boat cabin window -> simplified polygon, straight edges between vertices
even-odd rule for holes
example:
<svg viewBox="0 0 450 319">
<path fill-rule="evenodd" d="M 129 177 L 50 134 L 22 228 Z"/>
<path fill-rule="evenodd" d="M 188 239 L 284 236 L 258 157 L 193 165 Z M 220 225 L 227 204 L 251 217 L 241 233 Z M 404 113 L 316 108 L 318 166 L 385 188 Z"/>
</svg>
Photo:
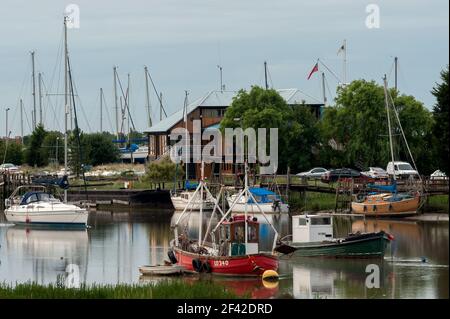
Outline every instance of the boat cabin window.
<svg viewBox="0 0 450 319">
<path fill-rule="evenodd" d="M 33 194 L 27 198 L 25 202 L 25 204 L 31 204 L 29 203 L 37 202 L 39 200 L 37 194 Z"/>
<path fill-rule="evenodd" d="M 232 224 L 231 227 L 231 241 L 233 242 L 244 243 L 245 241 L 245 223 L 240 223 L 236 224 Z M 256 224 L 251 223 L 247 224 L 247 242 L 252 243 L 258 243 L 259 241 L 258 235 L 259 231 L 259 225 L 257 224 Z"/>
<path fill-rule="evenodd" d="M 311 225 L 330 225 L 331 223 L 331 218 L 329 217 L 322 217 L 320 218 L 311 218 Z"/>
<path fill-rule="evenodd" d="M 307 219 L 305 218 L 299 218 L 299 226 L 303 226 L 307 225 Z"/>
</svg>

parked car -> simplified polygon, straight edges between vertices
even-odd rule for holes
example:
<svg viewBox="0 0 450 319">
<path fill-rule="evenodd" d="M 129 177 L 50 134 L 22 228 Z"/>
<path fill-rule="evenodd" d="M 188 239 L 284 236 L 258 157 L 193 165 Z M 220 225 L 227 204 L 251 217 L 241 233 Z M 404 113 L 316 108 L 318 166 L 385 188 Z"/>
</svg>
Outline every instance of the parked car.
<svg viewBox="0 0 450 319">
<path fill-rule="evenodd" d="M 7 172 L 11 173 L 18 172 L 20 170 L 19 167 L 11 163 L 5 163 L 0 165 L 0 172 Z"/>
<path fill-rule="evenodd" d="M 395 175 L 400 178 L 418 177 L 419 173 L 407 162 L 397 161 L 393 162 L 389 162 L 387 166 L 386 170 L 389 175 L 389 176 L 393 176 L 395 171 Z"/>
<path fill-rule="evenodd" d="M 384 179 L 389 178 L 389 174 L 383 169 L 379 167 L 369 167 L 369 170 L 360 173 L 371 178 L 378 179 Z"/>
<path fill-rule="evenodd" d="M 443 180 L 447 178 L 447 175 L 443 172 L 439 170 L 437 170 L 431 174 L 430 177 L 431 180 Z"/>
<path fill-rule="evenodd" d="M 323 174 L 324 174 L 329 171 L 325 168 L 317 167 L 308 171 L 299 173 L 295 175 L 297 176 L 306 178 L 319 179 L 321 178 Z"/>
<path fill-rule="evenodd" d="M 341 168 L 339 169 L 333 169 L 328 171 L 327 173 L 323 174 L 321 178 L 322 182 L 328 183 L 330 182 L 334 182 L 341 178 L 352 178 L 361 177 L 361 173 L 360 172 L 353 169 L 347 168 Z"/>
</svg>

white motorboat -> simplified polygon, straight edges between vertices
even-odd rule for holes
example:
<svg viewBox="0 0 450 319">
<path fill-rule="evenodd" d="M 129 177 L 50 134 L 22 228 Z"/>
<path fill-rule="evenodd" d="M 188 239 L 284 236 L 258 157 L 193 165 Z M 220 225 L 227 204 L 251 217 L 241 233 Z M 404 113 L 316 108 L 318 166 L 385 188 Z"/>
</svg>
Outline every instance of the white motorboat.
<svg viewBox="0 0 450 319">
<path fill-rule="evenodd" d="M 203 195 L 203 200 L 201 200 L 201 196 L 200 192 L 186 190 L 171 196 L 171 200 L 173 205 L 176 210 L 183 210 L 189 205 L 188 210 L 192 210 L 197 211 L 201 209 L 201 205 L 203 210 L 212 210 L 215 204 L 214 202 L 214 198 L 205 192 Z"/>
<path fill-rule="evenodd" d="M 260 188 L 254 187 L 249 189 L 249 191 L 253 196 L 256 202 L 250 197 L 244 196 L 238 198 L 238 194 L 231 195 L 227 198 L 228 204 L 232 209 L 232 213 L 245 213 L 245 209 L 247 209 L 247 213 L 260 213 L 260 208 L 259 210 L 258 205 L 264 213 L 289 213 L 289 205 L 283 202 L 280 196 L 273 192 L 264 188 Z"/>
<path fill-rule="evenodd" d="M 74 205 L 62 202 L 47 191 L 44 186 L 19 186 L 12 194 L 9 198 L 5 200 L 5 205 L 6 209 L 4 211 L 7 221 L 16 224 L 25 224 L 29 225 L 46 224 L 66 226 L 81 226 L 86 227 L 88 218 L 88 210 Z M 32 188 L 32 190 L 25 192 L 22 196 L 18 195 L 22 190 L 28 188 Z"/>
</svg>

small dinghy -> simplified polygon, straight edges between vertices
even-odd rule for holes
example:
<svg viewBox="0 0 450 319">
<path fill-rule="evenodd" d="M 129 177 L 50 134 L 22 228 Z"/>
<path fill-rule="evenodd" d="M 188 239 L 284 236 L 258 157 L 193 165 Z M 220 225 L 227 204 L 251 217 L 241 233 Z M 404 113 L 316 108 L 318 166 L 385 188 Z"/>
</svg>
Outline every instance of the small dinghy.
<svg viewBox="0 0 450 319">
<path fill-rule="evenodd" d="M 143 266 L 139 267 L 139 270 L 142 275 L 147 275 L 166 276 L 171 276 L 180 275 L 184 273 L 184 267 L 177 265 L 146 265 L 148 266 Z"/>
</svg>

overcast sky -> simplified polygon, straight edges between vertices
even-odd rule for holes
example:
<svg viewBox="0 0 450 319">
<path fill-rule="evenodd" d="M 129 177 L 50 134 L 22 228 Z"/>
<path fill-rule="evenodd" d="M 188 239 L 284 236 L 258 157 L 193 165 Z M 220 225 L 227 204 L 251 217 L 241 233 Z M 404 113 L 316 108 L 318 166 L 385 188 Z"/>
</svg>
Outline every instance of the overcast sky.
<svg viewBox="0 0 450 319">
<path fill-rule="evenodd" d="M 86 131 L 97 131 L 100 125 L 99 88 L 104 88 L 108 113 L 104 111 L 103 128 L 110 130 L 113 122 L 113 66 L 117 65 L 121 82 L 126 85 L 127 73 L 131 76 L 130 105 L 137 130 L 146 128 L 144 65 L 148 66 L 158 90 L 162 92 L 169 115 L 183 106 L 184 90 L 188 90 L 190 102 L 219 87 L 219 74 L 217 65 L 223 65 L 223 79 L 227 89 L 233 90 L 264 84 L 263 62 L 267 60 L 271 83 L 276 88 L 297 88 L 322 100 L 321 86 L 318 72 L 308 81 L 306 77 L 318 58 L 324 61 L 338 76 L 342 76 L 342 57 L 336 54 L 343 40 L 348 39 L 348 79 L 373 79 L 381 83 L 382 75 L 387 72 L 393 85 L 393 56 L 399 56 L 399 88 L 402 92 L 413 95 L 430 108 L 435 103 L 430 91 L 439 77 L 439 71 L 448 64 L 449 48 L 449 2 L 445 0 L 364 1 L 332 0 L 299 1 L 235 0 L 220 1 L 204 0 L 156 0 L 100 1 L 77 0 L 66 2 L 58 0 L 2 0 L 0 10 L 0 135 L 5 136 L 5 108 L 9 106 L 9 127 L 12 136 L 20 135 L 19 98 L 24 99 L 24 134 L 30 133 L 32 103 L 31 88 L 31 64 L 30 51 L 36 51 L 36 72 L 42 72 L 46 91 L 50 94 L 63 93 L 62 68 L 60 49 L 62 44 L 64 10 L 67 4 L 76 3 L 80 10 L 80 29 L 69 29 L 69 48 L 75 83 L 79 97 L 79 120 L 81 128 Z M 50 129 L 63 129 L 63 101 L 61 96 L 53 95 L 44 98 L 44 124 Z M 380 28 L 366 28 L 366 5 L 376 3 L 380 9 Z M 320 65 L 325 72 L 330 92 L 334 98 L 337 80 Z M 159 120 L 155 94 L 151 92 L 154 123 Z"/>
</svg>

